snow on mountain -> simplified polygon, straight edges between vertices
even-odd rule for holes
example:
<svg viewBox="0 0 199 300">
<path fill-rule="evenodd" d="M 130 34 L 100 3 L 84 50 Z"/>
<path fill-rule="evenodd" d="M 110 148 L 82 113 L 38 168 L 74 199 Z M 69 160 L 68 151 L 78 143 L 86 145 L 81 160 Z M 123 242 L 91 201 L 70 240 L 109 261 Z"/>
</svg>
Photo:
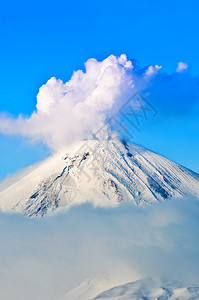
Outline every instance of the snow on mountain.
<svg viewBox="0 0 199 300">
<path fill-rule="evenodd" d="M 111 299 L 117 300 L 121 299 L 126 300 L 146 300 L 144 299 L 151 300 L 182 300 L 199 299 L 199 285 L 194 285 L 186 287 L 182 284 L 178 282 L 161 282 L 158 280 L 154 280 L 150 278 L 144 279 L 118 286 L 108 290 L 101 293 L 93 299 Z"/>
<path fill-rule="evenodd" d="M 96 278 L 89 279 L 85 280 L 80 284 L 76 287 L 66 292 L 63 299 L 66 300 L 95 300 L 99 299 L 116 300 L 156 300 L 182 300 L 199 299 L 199 285 L 194 284 L 187 286 L 177 281 L 162 281 L 157 279 L 147 278 L 142 279 L 115 286 L 109 289 L 105 289 L 106 285 L 111 285 L 111 282 L 107 282 L 106 279 L 96 277 Z"/>
<path fill-rule="evenodd" d="M 36 168 L 19 180 L 0 192 L 0 210 L 4 212 L 18 212 L 31 217 L 42 216 L 57 209 L 87 202 L 90 202 L 97 206 L 116 206 L 120 203 L 130 201 L 137 205 L 150 205 L 156 202 L 191 195 L 199 199 L 199 175 L 155 153 L 133 143 L 123 141 L 106 139 L 108 140 L 92 140 L 75 144 L 71 148 L 56 154 L 45 161 Z"/>
<path fill-rule="evenodd" d="M 88 278 L 83 281 L 78 285 L 68 290 L 64 295 L 63 300 L 85 300 L 92 299 L 106 290 L 108 290 L 113 287 L 116 286 L 120 286 L 118 285 L 124 284 L 129 280 L 131 279 L 130 274 L 126 274 L 126 280 L 117 274 L 109 274 L 105 273 L 107 274 L 100 275 L 90 278 Z"/>
</svg>

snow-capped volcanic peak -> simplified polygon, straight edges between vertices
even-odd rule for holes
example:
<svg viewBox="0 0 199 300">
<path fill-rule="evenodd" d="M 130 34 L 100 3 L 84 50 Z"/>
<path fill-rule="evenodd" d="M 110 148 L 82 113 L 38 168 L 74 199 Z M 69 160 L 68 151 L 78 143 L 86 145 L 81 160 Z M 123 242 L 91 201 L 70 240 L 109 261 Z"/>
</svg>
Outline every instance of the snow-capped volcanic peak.
<svg viewBox="0 0 199 300">
<path fill-rule="evenodd" d="M 66 151 L 57 154 L 45 161 L 27 175 L 4 190 L 0 194 L 0 210 L 7 211 L 20 212 L 30 217 L 42 216 L 61 207 L 68 207 L 86 202 L 90 202 L 98 206 L 116 206 L 120 203 L 126 201 L 130 201 L 138 205 L 151 204 L 158 201 L 163 201 L 172 198 L 176 198 L 186 195 L 192 195 L 199 198 L 199 175 L 161 156 L 133 143 L 123 141 L 105 139 L 107 140 L 91 140 L 86 142 L 78 143 Z"/>
<path fill-rule="evenodd" d="M 117 300 L 122 299 L 132 299 L 137 300 L 146 299 L 150 300 L 163 299 L 167 300 L 171 299 L 176 300 L 180 299 L 182 300 L 195 299 L 199 299 L 199 289 L 198 285 L 185 286 L 178 282 L 163 282 L 149 278 L 138 280 L 139 281 L 132 282 L 119 286 L 113 288 L 105 291 L 101 293 L 93 299 L 113 299 Z M 85 299 L 80 297 L 77 299 Z"/>
<path fill-rule="evenodd" d="M 74 288 L 66 292 L 63 299 L 71 300 L 75 299 L 84 300 L 95 300 L 99 299 L 116 300 L 146 300 L 144 299 L 151 300 L 180 300 L 199 299 L 199 286 L 194 284 L 192 285 L 185 285 L 179 282 L 175 281 L 162 281 L 157 279 L 149 278 L 145 278 L 123 284 L 117 285 L 112 285 L 112 288 L 106 288 L 106 286 L 111 286 L 112 282 L 102 278 L 96 278 L 88 279 L 84 281 L 80 284 Z"/>
</svg>

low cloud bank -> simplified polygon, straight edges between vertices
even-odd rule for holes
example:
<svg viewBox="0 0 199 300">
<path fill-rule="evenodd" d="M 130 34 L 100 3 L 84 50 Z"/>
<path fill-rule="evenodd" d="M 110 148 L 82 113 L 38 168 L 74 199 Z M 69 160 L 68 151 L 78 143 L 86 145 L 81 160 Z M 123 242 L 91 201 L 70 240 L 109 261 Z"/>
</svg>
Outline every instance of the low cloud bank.
<svg viewBox="0 0 199 300">
<path fill-rule="evenodd" d="M 1 215 L 0 222 L 0 237 L 1 241 L 0 256 L 0 286 L 2 299 L 61 299 L 67 289 L 77 284 L 86 278 L 108 273 L 113 275 L 119 274 L 121 281 L 125 281 L 126 275 L 132 274 L 132 280 L 146 276 L 162 278 L 176 279 L 189 284 L 199 282 L 199 260 L 198 256 L 199 242 L 198 238 L 199 232 L 199 207 L 196 199 L 180 199 L 156 205 L 152 207 L 141 208 L 133 205 L 123 205 L 114 209 L 100 209 L 85 205 L 73 208 L 67 213 L 60 213 L 51 217 L 35 220 L 28 219 L 18 215 Z"/>
</svg>

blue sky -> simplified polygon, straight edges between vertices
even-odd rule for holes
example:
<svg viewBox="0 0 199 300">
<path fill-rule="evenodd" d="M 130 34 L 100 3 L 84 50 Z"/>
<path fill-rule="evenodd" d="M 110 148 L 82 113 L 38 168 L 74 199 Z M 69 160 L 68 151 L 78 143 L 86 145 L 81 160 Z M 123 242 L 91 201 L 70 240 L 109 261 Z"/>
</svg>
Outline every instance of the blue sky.
<svg viewBox="0 0 199 300">
<path fill-rule="evenodd" d="M 152 64 L 157 64 L 162 66 L 169 74 L 175 70 L 179 61 L 185 62 L 190 66 L 190 71 L 194 76 L 198 76 L 199 64 L 198 56 L 199 50 L 199 43 L 198 34 L 199 30 L 198 15 L 199 3 L 195 1 L 139 1 L 125 0 L 103 1 L 35 1 L 31 3 L 23 1 L 2 2 L 0 12 L 0 36 L 1 40 L 0 55 L 1 72 L 0 77 L 0 111 L 8 112 L 16 117 L 20 114 L 30 115 L 35 108 L 37 94 L 40 86 L 53 76 L 66 81 L 71 77 L 73 70 L 82 69 L 85 61 L 92 57 L 102 60 L 111 54 L 118 55 L 125 53 L 130 58 L 136 58 L 142 67 Z M 144 126 L 141 134 L 136 136 L 135 141 L 180 163 L 194 170 L 199 172 L 199 162 L 198 158 L 199 148 L 199 128 L 197 114 L 183 114 L 177 113 L 173 116 L 168 116 L 162 112 L 162 105 L 156 107 L 160 112 L 156 120 L 151 122 Z M 0 136 L 0 179 L 8 174 L 31 164 L 46 157 L 49 153 L 48 149 L 40 144 L 31 144 L 26 140 L 21 138 Z"/>
</svg>

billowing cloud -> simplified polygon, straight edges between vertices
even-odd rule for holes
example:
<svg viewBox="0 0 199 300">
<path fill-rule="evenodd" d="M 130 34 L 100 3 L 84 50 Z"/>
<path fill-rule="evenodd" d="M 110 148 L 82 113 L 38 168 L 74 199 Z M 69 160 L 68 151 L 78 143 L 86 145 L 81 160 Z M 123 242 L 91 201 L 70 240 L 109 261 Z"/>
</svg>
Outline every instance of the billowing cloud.
<svg viewBox="0 0 199 300">
<path fill-rule="evenodd" d="M 21 135 L 29 138 L 34 141 L 40 141 L 46 144 L 50 148 L 54 150 L 58 150 L 66 145 L 75 141 L 91 138 L 108 117 L 112 116 L 125 102 L 128 98 L 138 91 L 147 95 L 148 99 L 159 109 L 163 108 L 167 114 L 169 110 L 176 111 L 186 110 L 198 100 L 199 92 L 198 85 L 199 79 L 193 77 L 187 72 L 181 72 L 188 67 L 183 63 L 179 63 L 177 71 L 170 74 L 160 71 L 162 67 L 158 65 L 142 68 L 134 61 L 130 61 L 124 54 L 118 57 L 112 55 L 100 62 L 95 59 L 89 59 L 85 64 L 85 71 L 79 70 L 74 72 L 70 80 L 64 84 L 62 80 L 53 77 L 44 85 L 40 87 L 37 97 L 36 109 L 30 117 L 19 116 L 18 118 L 13 118 L 1 113 L 0 120 L 0 133 L 8 135 Z"/>
<path fill-rule="evenodd" d="M 44 85 L 38 90 L 36 110 L 29 118 L 19 116 L 16 120 L 5 116 L 1 116 L 0 121 L 0 133 L 11 135 L 18 134 L 29 137 L 33 140 L 37 140 L 42 141 L 51 148 L 57 149 L 77 139 L 82 139 L 91 137 L 96 130 L 101 126 L 106 118 L 118 107 L 120 107 L 127 96 L 136 91 L 135 83 L 137 76 L 131 61 L 127 60 L 126 54 L 118 57 L 112 55 L 100 62 L 95 59 L 89 59 L 85 64 L 85 72 L 80 70 L 73 73 L 72 77 L 68 82 L 64 83 L 60 80 L 53 77 Z"/>
</svg>

